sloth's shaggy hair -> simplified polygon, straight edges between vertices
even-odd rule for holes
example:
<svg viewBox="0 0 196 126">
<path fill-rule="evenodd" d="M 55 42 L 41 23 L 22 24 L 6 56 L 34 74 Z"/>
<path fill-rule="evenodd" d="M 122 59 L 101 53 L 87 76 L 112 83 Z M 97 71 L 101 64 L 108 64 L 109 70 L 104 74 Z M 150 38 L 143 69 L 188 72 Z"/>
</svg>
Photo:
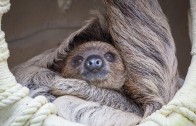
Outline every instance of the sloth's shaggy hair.
<svg viewBox="0 0 196 126">
<path fill-rule="evenodd" d="M 133 125 L 139 122 L 141 118 L 137 116 L 147 116 L 167 103 L 171 100 L 178 89 L 178 77 L 177 62 L 175 54 L 175 47 L 174 43 L 167 20 L 160 7 L 157 0 L 104 0 L 105 4 L 105 12 L 100 14 L 97 11 L 95 16 L 88 21 L 87 24 L 77 31 L 73 33 L 58 47 L 42 54 L 15 68 L 13 71 L 16 77 L 17 81 L 30 88 L 33 97 L 39 94 L 45 95 L 50 100 L 54 100 L 56 97 L 51 92 L 53 86 L 62 87 L 58 90 L 63 90 L 62 95 L 68 94 L 73 95 L 79 98 L 72 98 L 75 100 L 69 102 L 68 98 L 64 98 L 67 100 L 65 106 L 69 107 L 70 112 L 64 111 L 64 115 L 69 116 L 72 121 L 82 122 L 88 125 L 103 125 L 105 121 L 97 119 L 100 115 L 103 118 L 107 119 L 107 124 L 117 125 Z M 126 96 L 119 93 L 113 90 L 97 88 L 96 86 L 89 85 L 84 81 L 80 80 L 68 79 L 62 78 L 57 71 L 60 69 L 59 64 L 64 59 L 71 50 L 79 44 L 88 41 L 101 41 L 108 42 L 116 48 L 121 56 L 124 62 L 127 74 L 124 90 Z M 131 99 L 142 108 L 142 115 L 139 110 L 135 110 L 128 114 L 121 111 L 117 111 L 107 107 L 98 105 L 97 109 L 91 103 L 82 101 L 79 97 L 89 101 L 100 102 L 105 105 L 108 105 L 114 108 L 120 107 L 125 109 L 129 108 L 130 100 Z M 79 107 L 80 109 L 76 108 L 83 105 L 83 107 Z"/>
</svg>

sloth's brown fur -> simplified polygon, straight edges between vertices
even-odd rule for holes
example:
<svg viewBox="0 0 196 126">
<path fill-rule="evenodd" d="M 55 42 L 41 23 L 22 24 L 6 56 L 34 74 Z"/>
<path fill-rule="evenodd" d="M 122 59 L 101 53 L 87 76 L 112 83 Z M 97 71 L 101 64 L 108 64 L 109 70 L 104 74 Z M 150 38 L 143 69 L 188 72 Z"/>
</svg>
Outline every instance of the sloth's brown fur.
<svg viewBox="0 0 196 126">
<path fill-rule="evenodd" d="M 102 88 L 107 88 L 111 89 L 120 90 L 124 84 L 125 80 L 125 70 L 123 62 L 120 55 L 119 55 L 117 50 L 111 45 L 107 43 L 98 41 L 89 41 L 91 42 L 87 42 L 76 47 L 68 54 L 66 59 L 60 64 L 62 64 L 61 71 L 62 76 L 66 78 L 73 78 L 77 79 L 84 80 L 81 74 L 81 72 L 84 68 L 83 69 L 84 65 L 83 65 L 78 68 L 77 66 L 77 68 L 72 65 L 72 61 L 73 57 L 78 55 L 83 57 L 87 57 L 89 55 L 96 54 L 101 56 L 102 57 L 108 52 L 112 52 L 115 56 L 115 61 L 113 62 L 109 62 L 105 61 L 105 63 L 107 66 L 109 70 L 108 74 L 106 75 L 106 79 L 102 80 L 98 80 L 92 81 L 85 80 L 90 84 L 95 85 Z"/>
<path fill-rule="evenodd" d="M 132 113 L 139 113 L 145 117 L 160 108 L 171 100 L 178 89 L 178 78 L 177 62 L 175 54 L 175 46 L 167 20 L 160 7 L 157 0 L 104 0 L 105 4 L 105 13 L 96 13 L 96 16 L 87 22 L 87 24 L 77 31 L 73 33 L 56 49 L 51 50 L 36 57 L 18 67 L 13 71 L 18 81 L 31 89 L 32 97 L 41 94 L 46 95 L 48 99 L 55 99 L 55 94 L 51 94 L 51 87 L 56 84 L 62 95 L 67 94 L 76 96 L 88 100 L 96 102 L 97 101 L 115 108 L 122 108 L 131 110 L 130 104 L 136 104 L 143 107 L 141 112 L 139 108 L 133 110 Z M 112 90 L 97 88 L 93 86 L 89 86 L 86 82 L 79 80 L 65 79 L 59 76 L 59 64 L 66 58 L 70 51 L 77 47 L 78 43 L 84 43 L 90 41 L 101 41 L 109 43 L 115 47 L 124 62 L 126 73 L 126 81 L 124 87 L 126 94 L 126 96 Z M 76 112 L 84 110 L 82 114 L 85 116 L 90 108 L 87 106 Z M 90 123 L 90 119 L 84 119 L 89 124 L 101 124 L 101 122 L 95 122 L 98 120 L 92 119 L 95 121 Z M 109 122 L 115 122 L 115 116 L 111 115 L 106 115 L 110 117 Z M 82 119 L 83 116 L 77 117 L 73 118 L 78 122 L 78 118 Z M 92 112 L 91 117 L 95 114 L 96 113 Z M 138 118 L 136 116 L 133 120 Z M 131 99 L 127 99 L 128 96 Z M 74 110 L 76 108 L 70 108 Z M 131 122 L 130 125 L 134 125 Z M 98 109 L 102 110 L 103 108 Z"/>
<path fill-rule="evenodd" d="M 140 0 L 139 1 L 135 0 L 122 0 L 124 1 L 116 0 L 105 0 L 105 4 L 110 5 L 107 9 L 107 17 L 111 17 L 107 20 L 109 27 L 109 33 L 111 34 L 114 44 L 118 49 L 124 60 L 127 72 L 127 81 L 124 88 L 128 95 L 132 98 L 136 100 L 136 102 L 142 104 L 145 111 L 144 115 L 148 115 L 152 112 L 168 102 L 174 95 L 178 89 L 178 77 L 177 62 L 175 54 L 175 47 L 174 43 L 167 20 L 160 7 L 157 1 L 151 0 L 144 1 Z"/>
</svg>

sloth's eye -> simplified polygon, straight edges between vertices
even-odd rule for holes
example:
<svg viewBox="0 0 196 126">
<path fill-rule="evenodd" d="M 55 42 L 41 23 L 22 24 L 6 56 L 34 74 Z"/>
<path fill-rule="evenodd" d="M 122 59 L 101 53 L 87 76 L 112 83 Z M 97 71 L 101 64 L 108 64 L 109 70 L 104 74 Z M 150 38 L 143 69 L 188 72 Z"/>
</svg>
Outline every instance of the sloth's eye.
<svg viewBox="0 0 196 126">
<path fill-rule="evenodd" d="M 109 52 L 107 52 L 104 56 L 106 60 L 110 62 L 114 62 L 116 57 L 117 56 L 113 53 Z"/>
<path fill-rule="evenodd" d="M 72 61 L 72 65 L 75 67 L 79 66 L 81 63 L 82 65 L 82 63 L 84 59 L 82 56 L 75 56 Z"/>
</svg>

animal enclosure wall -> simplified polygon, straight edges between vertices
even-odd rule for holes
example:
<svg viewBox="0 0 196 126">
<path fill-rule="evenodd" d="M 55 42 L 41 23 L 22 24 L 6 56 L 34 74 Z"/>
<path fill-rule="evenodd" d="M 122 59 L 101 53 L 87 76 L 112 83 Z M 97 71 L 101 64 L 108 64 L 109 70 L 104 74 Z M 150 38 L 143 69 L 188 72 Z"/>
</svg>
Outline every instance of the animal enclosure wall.
<svg viewBox="0 0 196 126">
<path fill-rule="evenodd" d="M 66 12 L 62 12 L 59 8 L 56 0 L 11 0 L 12 5 L 10 11 L 4 15 L 2 24 L 2 28 L 6 35 L 6 41 L 8 42 L 11 53 L 11 57 L 8 59 L 10 67 L 12 67 L 20 63 L 25 61 L 34 56 L 46 50 L 56 46 L 72 32 L 76 30 L 81 27 L 83 23 L 89 16 L 89 10 L 98 8 L 101 9 L 102 5 L 101 0 L 72 0 L 71 6 Z M 187 14 L 189 6 L 189 0 L 159 0 L 162 7 L 169 20 L 171 27 L 172 33 L 176 43 L 177 49 L 177 54 L 179 63 L 179 67 L 181 75 L 185 76 L 190 62 L 190 51 L 191 47 L 190 42 L 188 35 L 188 29 Z"/>
</svg>

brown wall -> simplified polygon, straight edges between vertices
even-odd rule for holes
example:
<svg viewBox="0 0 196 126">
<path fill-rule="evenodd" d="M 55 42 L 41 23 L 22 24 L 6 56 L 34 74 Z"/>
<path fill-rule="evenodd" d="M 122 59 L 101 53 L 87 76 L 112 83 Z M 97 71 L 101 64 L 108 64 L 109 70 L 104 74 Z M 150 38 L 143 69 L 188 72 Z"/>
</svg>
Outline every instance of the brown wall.
<svg viewBox="0 0 196 126">
<path fill-rule="evenodd" d="M 8 13 L 3 16 L 3 20 L 2 27 L 6 34 L 6 39 L 9 44 L 9 48 L 11 52 L 11 57 L 9 58 L 9 62 L 10 68 L 20 63 L 25 61 L 34 56 L 44 51 L 57 45 L 71 33 L 81 27 L 83 23 L 89 16 L 89 10 L 92 9 L 101 8 L 102 6 L 101 0 L 74 0 L 70 8 L 67 12 L 63 13 L 58 7 L 56 0 L 11 0 L 11 9 Z M 190 41 L 188 37 L 187 20 L 187 13 L 189 6 L 188 0 L 160 0 L 161 5 L 168 18 L 174 38 L 176 43 L 177 49 L 177 57 L 178 55 L 180 73 L 185 76 L 190 62 Z"/>
<path fill-rule="evenodd" d="M 169 22 L 176 45 L 177 49 L 177 58 L 178 58 L 180 74 L 182 75 L 182 77 L 186 75 L 187 70 L 190 63 L 191 58 L 190 51 L 191 47 L 190 40 L 188 34 L 188 15 L 189 4 L 189 0 L 159 0 L 161 5 L 162 5 L 163 10 L 168 18 Z"/>
</svg>

